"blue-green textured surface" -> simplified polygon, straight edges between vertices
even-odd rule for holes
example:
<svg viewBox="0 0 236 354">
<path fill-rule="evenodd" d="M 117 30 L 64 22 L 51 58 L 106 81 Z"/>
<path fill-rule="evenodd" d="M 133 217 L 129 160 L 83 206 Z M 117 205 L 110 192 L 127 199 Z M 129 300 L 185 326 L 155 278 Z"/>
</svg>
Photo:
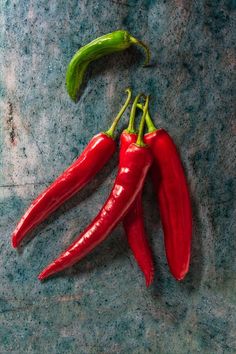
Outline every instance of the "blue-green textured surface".
<svg viewBox="0 0 236 354">
<path fill-rule="evenodd" d="M 235 41 L 235 1 L 141 0 L 21 1 L 1 0 L 0 73 L 0 236 L 0 353 L 48 353 L 52 354 L 77 353 L 156 353 L 161 354 L 210 353 L 235 353 L 236 311 L 235 280 L 235 141 L 236 124 L 233 119 L 235 58 L 233 48 Z M 146 225 L 155 258 L 156 273 L 154 284 L 148 289 L 128 247 L 123 229 L 119 226 L 106 241 L 89 256 L 73 268 L 41 284 L 37 279 L 38 273 L 65 248 L 96 214 L 109 193 L 116 171 L 117 157 L 77 196 L 67 203 L 37 229 L 17 252 L 10 247 L 10 236 L 17 222 L 31 201 L 61 172 L 76 158 L 94 134 L 107 128 L 125 99 L 124 88 L 131 86 L 135 94 L 142 91 L 152 94 L 151 111 L 156 123 L 169 131 L 179 148 L 190 186 L 194 213 L 194 227 L 192 256 L 190 273 L 182 283 L 176 282 L 169 273 L 164 253 L 161 227 L 150 180 L 145 187 L 144 200 Z M 124 28 L 150 45 L 153 66 L 149 68 L 142 68 L 143 52 L 136 48 L 102 59 L 90 66 L 82 97 L 77 105 L 69 99 L 65 89 L 65 73 L 69 61 L 77 49 L 94 38 L 119 28 Z"/>
</svg>

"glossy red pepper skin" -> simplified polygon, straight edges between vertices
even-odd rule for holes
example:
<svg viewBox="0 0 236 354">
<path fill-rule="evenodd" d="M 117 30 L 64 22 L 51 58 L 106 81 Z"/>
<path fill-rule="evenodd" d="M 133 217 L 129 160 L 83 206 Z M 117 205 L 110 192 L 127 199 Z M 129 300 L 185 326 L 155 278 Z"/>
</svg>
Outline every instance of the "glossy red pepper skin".
<svg viewBox="0 0 236 354">
<path fill-rule="evenodd" d="M 116 143 L 114 139 L 104 133 L 100 133 L 93 137 L 81 154 L 71 166 L 67 169 L 45 190 L 34 200 L 21 219 L 12 235 L 12 243 L 13 247 L 17 247 L 29 231 L 33 229 L 43 221 L 63 203 L 84 187 L 92 178 L 109 160 L 115 151 L 116 147 Z"/>
<path fill-rule="evenodd" d="M 149 145 L 154 156 L 153 171 L 153 180 L 156 191 L 157 201 L 159 208 L 164 234 L 165 247 L 167 259 L 171 273 L 178 280 L 182 280 L 188 272 L 189 268 L 191 249 L 192 227 L 192 216 L 190 196 L 185 175 L 179 154 L 173 141 L 167 132 L 163 129 L 159 129 L 151 133 L 145 134 L 144 139 L 145 143 Z"/>
<path fill-rule="evenodd" d="M 131 206 L 129 210 L 126 214 L 123 219 L 123 224 L 126 234 L 128 243 L 140 268 L 144 274 L 146 281 L 146 286 L 149 287 L 153 281 L 154 275 L 154 264 L 151 250 L 148 242 L 147 235 L 145 231 L 143 215 L 142 200 L 142 190 L 138 195 L 136 199 Z M 124 131 L 123 132 L 120 137 L 120 156 L 119 154 L 120 163 L 122 163 L 125 153 L 128 148 L 130 144 L 136 142 L 137 138 L 137 134 Z"/>
<path fill-rule="evenodd" d="M 102 209 L 90 224 L 66 251 L 64 252 L 39 275 L 39 279 L 41 280 L 68 267 L 69 267 L 76 263 L 84 257 L 107 237 L 109 234 L 123 218 L 127 211 L 138 195 L 142 188 L 148 171 L 152 162 L 152 156 L 149 147 L 141 147 L 131 143 L 125 154 L 121 165 L 120 164 L 118 173 L 112 190 Z"/>
</svg>

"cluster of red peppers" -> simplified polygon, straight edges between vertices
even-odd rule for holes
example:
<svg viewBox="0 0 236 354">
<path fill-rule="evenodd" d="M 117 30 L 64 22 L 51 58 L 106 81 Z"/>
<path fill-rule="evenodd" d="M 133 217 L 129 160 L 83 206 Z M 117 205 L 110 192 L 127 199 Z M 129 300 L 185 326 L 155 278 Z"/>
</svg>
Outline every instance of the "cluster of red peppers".
<svg viewBox="0 0 236 354">
<path fill-rule="evenodd" d="M 154 276 L 154 261 L 145 230 L 142 205 L 142 190 L 148 171 L 151 172 L 163 228 L 166 254 L 171 273 L 178 280 L 183 280 L 189 269 L 191 246 L 192 222 L 191 203 L 186 179 L 179 154 L 173 141 L 166 131 L 155 127 L 148 110 L 149 96 L 139 94 L 134 100 L 131 111 L 128 128 L 121 133 L 120 140 L 119 169 L 111 193 L 98 214 L 87 227 L 63 253 L 42 271 L 38 278 L 42 280 L 71 266 L 83 258 L 105 239 L 118 224 L 122 221 L 126 233 L 128 242 L 138 264 L 145 276 L 147 287 L 152 283 Z M 128 97 L 117 116 L 108 130 L 93 137 L 76 161 L 65 171 L 44 191 L 35 199 L 18 224 L 12 236 L 12 247 L 18 247 L 20 243 L 27 234 L 43 221 L 63 203 L 84 187 L 102 168 L 109 161 L 116 149 L 116 143 L 114 133 L 119 120 L 131 101 L 131 89 L 126 89 Z M 143 111 L 138 133 L 134 125 L 137 108 Z M 141 96 L 145 96 L 145 104 L 140 103 Z M 145 126 L 149 132 L 144 134 Z"/>
</svg>

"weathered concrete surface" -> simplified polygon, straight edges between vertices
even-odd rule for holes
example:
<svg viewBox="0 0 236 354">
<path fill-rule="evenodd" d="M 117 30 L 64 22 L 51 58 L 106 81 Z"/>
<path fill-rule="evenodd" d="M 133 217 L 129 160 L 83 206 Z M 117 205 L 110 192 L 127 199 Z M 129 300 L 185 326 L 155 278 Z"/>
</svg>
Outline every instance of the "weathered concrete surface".
<svg viewBox="0 0 236 354">
<path fill-rule="evenodd" d="M 1 66 L 0 185 L 0 354 L 11 353 L 136 353 L 180 354 L 191 353 L 235 353 L 235 219 L 233 213 L 235 209 L 235 142 L 233 138 L 236 128 L 233 119 L 233 72 L 235 65 L 233 47 L 235 31 L 235 0 L 221 1 L 111 1 L 26 1 L 1 0 L 1 23 L 0 59 Z M 69 244 L 99 210 L 111 187 L 116 170 L 116 160 L 110 163 L 88 187 L 38 228 L 18 252 L 10 247 L 10 236 L 18 220 L 31 201 L 62 171 L 70 164 L 94 134 L 107 128 L 125 98 L 123 89 L 131 85 L 135 94 L 142 90 L 152 95 L 151 111 L 157 124 L 169 130 L 179 148 L 190 184 L 194 213 L 194 233 L 191 272 L 183 283 L 178 283 L 170 276 L 164 254 L 161 228 L 150 183 L 146 185 L 144 197 L 146 223 L 156 262 L 155 284 L 149 289 L 145 289 L 144 280 L 128 248 L 122 228 L 117 228 L 108 240 L 78 265 L 57 277 L 41 284 L 36 275 Z M 74 104 L 67 95 L 64 82 L 67 64 L 77 48 L 94 38 L 118 28 L 125 28 L 149 44 L 153 55 L 153 67 L 142 69 L 143 53 L 135 48 L 95 63 L 89 72 L 87 84 L 79 104 Z"/>
</svg>

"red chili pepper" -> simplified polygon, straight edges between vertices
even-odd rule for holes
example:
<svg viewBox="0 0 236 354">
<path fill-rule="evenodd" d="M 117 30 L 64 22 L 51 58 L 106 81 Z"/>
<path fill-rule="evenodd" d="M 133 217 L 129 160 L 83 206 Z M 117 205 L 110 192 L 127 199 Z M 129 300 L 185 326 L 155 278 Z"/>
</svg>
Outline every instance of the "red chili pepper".
<svg viewBox="0 0 236 354">
<path fill-rule="evenodd" d="M 178 280 L 182 280 L 188 272 L 189 268 L 191 248 L 192 226 L 192 218 L 191 203 L 186 178 L 178 151 L 173 141 L 167 132 L 163 129 L 156 129 L 147 111 L 146 120 L 149 133 L 145 135 L 144 140 L 150 147 L 154 157 L 153 171 L 153 180 L 156 191 L 157 202 L 159 206 L 161 219 L 163 227 L 166 255 L 170 270 L 173 276 Z"/>
<path fill-rule="evenodd" d="M 136 199 L 123 219 L 123 224 L 126 234 L 129 245 L 140 268 L 144 274 L 146 281 L 146 286 L 149 287 L 153 281 L 154 275 L 154 264 L 151 250 L 149 245 L 147 236 L 145 231 L 143 215 L 142 200 L 142 190 L 138 195 Z M 130 118 L 129 125 L 127 129 L 123 131 L 120 137 L 120 154 L 119 156 L 121 164 L 129 145 L 137 140 L 137 135 L 136 131 L 134 127 L 134 121 L 137 103 L 141 95 L 138 95 L 135 100 L 132 107 Z"/>
<path fill-rule="evenodd" d="M 35 199 L 21 219 L 12 235 L 12 243 L 13 247 L 17 247 L 29 231 L 30 231 L 43 221 L 64 202 L 67 200 L 84 187 L 92 178 L 109 160 L 115 151 L 116 147 L 116 143 L 114 139 L 114 131 L 119 120 L 130 102 L 131 97 L 131 93 L 130 89 L 127 89 L 128 97 L 125 103 L 108 131 L 100 133 L 93 137 L 84 150 L 74 163 L 66 170 L 44 191 Z"/>
<path fill-rule="evenodd" d="M 147 98 L 144 108 L 143 116 L 141 122 L 138 138 L 136 144 L 131 144 L 125 154 L 119 167 L 119 170 L 112 190 L 102 209 L 81 235 L 76 239 L 72 245 L 44 270 L 39 276 L 40 280 L 71 266 L 80 260 L 105 239 L 109 234 L 122 219 L 138 195 L 142 188 L 148 171 L 152 162 L 152 157 L 149 149 L 143 142 L 143 132 L 145 121 L 145 116 L 148 108 L 149 98 Z"/>
</svg>

